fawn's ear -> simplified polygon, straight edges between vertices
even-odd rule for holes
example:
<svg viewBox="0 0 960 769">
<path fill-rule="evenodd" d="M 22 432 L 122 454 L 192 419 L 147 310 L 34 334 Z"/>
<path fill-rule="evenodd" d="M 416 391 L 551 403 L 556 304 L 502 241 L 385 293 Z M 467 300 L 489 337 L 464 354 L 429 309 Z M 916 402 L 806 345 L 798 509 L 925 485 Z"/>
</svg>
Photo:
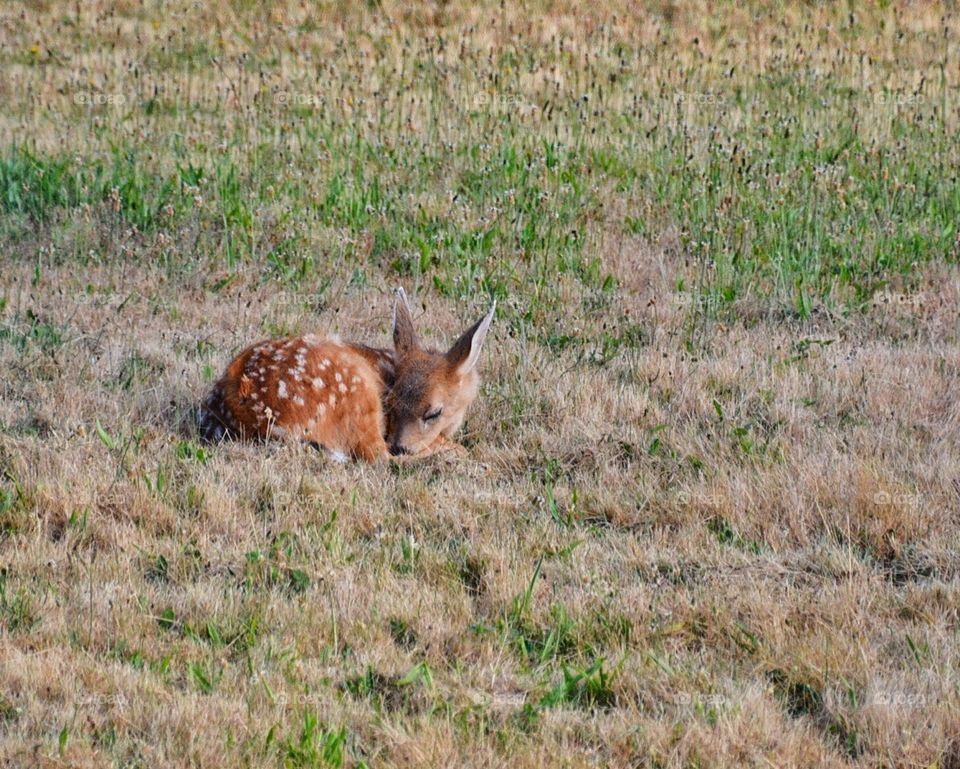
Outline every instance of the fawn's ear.
<svg viewBox="0 0 960 769">
<path fill-rule="evenodd" d="M 462 334 L 450 349 L 446 355 L 447 360 L 461 376 L 471 371 L 477 364 L 483 343 L 496 309 L 496 302 L 495 300 L 488 313 Z"/>
<path fill-rule="evenodd" d="M 419 345 L 413 323 L 412 315 L 404 289 L 401 287 L 397 289 L 393 315 L 392 332 L 394 348 L 397 353 L 402 355 L 414 349 Z"/>
</svg>

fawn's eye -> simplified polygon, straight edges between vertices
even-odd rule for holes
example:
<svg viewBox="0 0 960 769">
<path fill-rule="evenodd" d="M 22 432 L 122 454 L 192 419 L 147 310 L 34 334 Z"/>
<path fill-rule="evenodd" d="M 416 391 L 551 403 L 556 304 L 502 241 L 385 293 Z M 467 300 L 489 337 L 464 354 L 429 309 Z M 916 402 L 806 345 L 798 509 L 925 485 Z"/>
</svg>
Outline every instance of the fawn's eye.
<svg viewBox="0 0 960 769">
<path fill-rule="evenodd" d="M 425 413 L 423 417 L 424 422 L 429 422 L 434 420 L 438 418 L 442 413 L 442 408 L 438 407 Z"/>
</svg>

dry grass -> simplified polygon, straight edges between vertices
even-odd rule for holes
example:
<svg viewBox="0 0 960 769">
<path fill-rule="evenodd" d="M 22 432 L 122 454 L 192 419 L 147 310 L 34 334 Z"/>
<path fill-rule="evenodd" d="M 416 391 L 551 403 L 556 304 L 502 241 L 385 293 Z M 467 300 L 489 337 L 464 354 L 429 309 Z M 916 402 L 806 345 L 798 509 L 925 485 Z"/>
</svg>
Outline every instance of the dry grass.
<svg viewBox="0 0 960 769">
<path fill-rule="evenodd" d="M 263 316 L 189 290 L 149 289 L 179 310 L 176 324 L 137 295 L 121 309 L 75 303 L 70 269 L 48 276 L 46 295 L 30 298 L 35 313 L 70 328 L 58 349 L 19 357 L 6 348 L 2 451 L 8 479 L 18 489 L 3 518 L 15 532 L 3 544 L 5 627 L 0 678 L 5 704 L 6 756 L 24 761 L 55 754 L 58 731 L 68 727 L 67 762 L 96 765 L 112 754 L 120 763 L 223 765 L 270 763 L 285 751 L 264 743 L 272 727 L 278 744 L 299 740 L 302 712 L 315 707 L 330 728 L 347 727 L 349 755 L 376 765 L 539 764 L 561 754 L 569 764 L 655 762 L 680 766 L 711 757 L 711 763 L 843 764 L 852 752 L 863 764 L 948 764 L 956 722 L 957 538 L 957 341 L 950 335 L 960 284 L 952 274 L 930 282 L 923 312 L 900 311 L 896 321 L 911 333 L 892 343 L 886 306 L 846 327 L 762 323 L 725 329 L 709 359 L 694 360 L 676 348 L 683 315 L 661 306 L 643 319 L 653 336 L 643 355 L 603 372 L 582 367 L 498 332 L 486 357 L 484 394 L 467 427 L 470 459 L 405 468 L 338 466 L 284 447 L 228 446 L 211 450 L 205 463 L 178 457 L 178 424 L 203 388 L 193 346 L 198 338 L 249 339 L 259 335 Z M 557 669 L 537 659 L 550 632 L 557 634 L 556 658 L 584 668 L 602 658 L 611 679 L 600 702 L 546 709 L 528 725 L 525 710 L 557 683 Z M 369 324 L 370 291 L 344 291 L 334 330 L 363 337 L 387 322 L 386 296 L 377 323 Z M 526 392 L 531 410 L 514 423 L 504 417 L 506 392 Z M 398 684 L 418 664 L 431 670 L 429 683 Z M 130 272 L 130 291 L 158 285 L 149 273 Z M 797 355 L 802 335 L 835 340 Z M 108 426 L 115 447 L 109 449 L 91 429 L 98 419 Z M 543 567 L 522 612 L 515 611 L 541 558 Z M 193 664 L 217 681 L 207 693 L 190 672 Z M 315 321 L 281 312 L 276 320 L 300 329 Z M 348 692 L 370 669 L 374 691 Z M 8 287 L 30 283 L 24 271 L 7 275 Z M 134 357 L 144 369 L 124 388 Z M 690 457 L 700 457 L 708 471 L 691 470 Z"/>
<path fill-rule="evenodd" d="M 74 5 L 40 1 L 4 18 L 5 99 L 29 84 L 35 100 L 8 101 L 0 120 L 11 141 L 29 126 L 39 156 L 59 146 L 100 159 L 108 141 L 141 135 L 157 173 L 183 160 L 160 138 L 167 127 L 194 123 L 192 142 L 229 140 L 228 156 L 276 173 L 276 198 L 254 177 L 237 195 L 258 200 L 250 250 L 232 262 L 209 200 L 137 227 L 114 199 L 55 206 L 35 218 L 5 209 L 0 239 L 0 533 L 0 764 L 14 766 L 661 766 L 959 766 L 960 448 L 960 280 L 951 254 L 936 253 L 866 289 L 869 299 L 852 310 L 831 290 L 800 310 L 760 279 L 719 310 L 713 294 L 677 289 L 704 276 L 683 217 L 612 176 L 592 181 L 608 207 L 574 220 L 584 233 L 576 258 L 596 268 L 536 270 L 537 252 L 468 258 L 451 248 L 423 269 L 401 270 L 375 246 L 379 223 L 309 219 L 281 184 L 310 168 L 265 155 L 289 145 L 271 133 L 269 109 L 124 118 L 96 112 L 86 125 L 69 110 L 68 78 L 129 77 L 129 61 L 164 61 L 163 40 L 223 46 L 224 61 L 253 45 L 278 55 L 266 78 L 302 77 L 306 50 L 318 60 L 346 39 L 356 50 L 403 47 L 395 28 L 452 32 L 476 23 L 478 49 L 514 34 L 538 46 L 562 29 L 573 43 L 600 27 L 602 11 L 559 2 L 526 34 L 524 12 L 449 3 L 413 13 L 399 4 L 364 11 L 323 8 L 321 28 L 297 5 L 266 19 L 239 4 L 216 4 L 198 19 L 177 5 L 161 20 L 139 4 L 92 11 L 99 24 L 73 24 Z M 280 444 L 200 447 L 190 423 L 195 403 L 234 350 L 264 335 L 316 330 L 372 342 L 386 340 L 391 288 L 419 283 L 426 338 L 447 340 L 499 293 L 502 311 L 485 346 L 481 394 L 462 435 L 470 456 L 401 466 L 342 466 Z M 774 37 L 776 15 L 757 21 L 764 44 L 748 50 L 750 14 L 732 7 L 709 21 L 700 5 L 680 3 L 640 16 L 623 7 L 605 35 L 672 41 L 677 69 L 693 60 L 737 58 L 743 85 L 796 51 Z M 843 13 L 799 8 L 785 12 L 782 38 L 809 36 L 803 24 L 831 20 L 810 66 L 844 49 Z M 447 203 L 447 180 L 431 177 L 406 202 L 470 230 L 489 210 Z M 911 33 L 896 51 L 921 72 L 932 66 L 921 43 L 941 25 L 939 10 L 891 8 Z M 225 72 L 200 54 L 141 74 L 186 84 L 211 97 Z M 265 245 L 275 216 L 278 228 L 302 229 L 311 267 L 293 278 Z M 894 50 L 890 28 L 877 22 L 867 40 L 878 71 Z M 413 164 L 435 130 L 410 110 Z M 649 211 L 651 227 L 641 235 L 623 223 L 632 210 Z M 76 54 L 99 39 L 116 41 L 79 68 Z M 867 129 L 882 143 L 889 127 L 872 113 Z M 383 183 L 421 178 L 406 165 Z M 587 192 L 569 208 L 589 209 Z M 329 88 L 353 88 L 345 75 Z"/>
</svg>

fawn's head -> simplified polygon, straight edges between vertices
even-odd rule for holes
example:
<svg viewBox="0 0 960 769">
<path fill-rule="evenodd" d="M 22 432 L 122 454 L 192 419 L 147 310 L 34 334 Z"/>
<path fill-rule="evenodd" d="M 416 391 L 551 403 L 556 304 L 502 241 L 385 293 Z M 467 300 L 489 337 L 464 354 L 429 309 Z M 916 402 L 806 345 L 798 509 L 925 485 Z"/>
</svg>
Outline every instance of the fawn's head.
<svg viewBox="0 0 960 769">
<path fill-rule="evenodd" d="M 393 339 L 395 354 L 395 379 L 388 401 L 389 418 L 388 439 L 392 454 L 417 453 L 429 447 L 441 436 L 451 437 L 462 424 L 467 409 L 476 396 L 479 382 L 476 368 L 482 346 L 494 314 L 496 301 L 485 316 L 464 332 L 447 352 L 424 349 L 418 339 L 405 293 L 402 288 L 397 291 L 393 323 Z"/>
</svg>

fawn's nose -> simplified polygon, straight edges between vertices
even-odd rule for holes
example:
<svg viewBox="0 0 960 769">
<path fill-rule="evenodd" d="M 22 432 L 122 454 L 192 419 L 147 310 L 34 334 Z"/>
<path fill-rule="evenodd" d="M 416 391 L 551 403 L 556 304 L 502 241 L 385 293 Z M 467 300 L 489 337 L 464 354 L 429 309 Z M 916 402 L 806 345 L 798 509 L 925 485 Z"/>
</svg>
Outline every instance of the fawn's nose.
<svg viewBox="0 0 960 769">
<path fill-rule="evenodd" d="M 389 451 L 391 455 L 396 456 L 406 454 L 408 453 L 407 449 L 396 443 L 394 443 L 389 446 Z"/>
</svg>

